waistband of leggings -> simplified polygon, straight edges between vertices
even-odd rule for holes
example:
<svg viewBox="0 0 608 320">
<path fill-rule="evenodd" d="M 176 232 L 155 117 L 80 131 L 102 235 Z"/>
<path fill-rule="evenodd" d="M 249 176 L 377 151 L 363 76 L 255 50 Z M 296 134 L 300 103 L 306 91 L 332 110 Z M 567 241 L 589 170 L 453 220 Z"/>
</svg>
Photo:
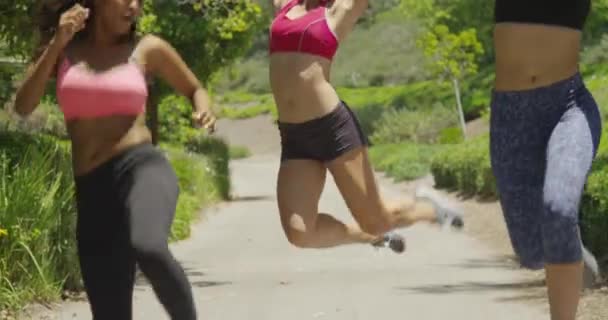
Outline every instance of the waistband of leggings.
<svg viewBox="0 0 608 320">
<path fill-rule="evenodd" d="M 107 160 L 92 170 L 84 174 L 75 176 L 75 183 L 79 185 L 102 178 L 107 178 L 125 170 L 131 165 L 139 159 L 151 157 L 158 157 L 163 155 L 152 143 L 146 142 L 132 146 L 124 150 L 118 154 Z"/>
<path fill-rule="evenodd" d="M 492 94 L 497 95 L 529 95 L 543 93 L 550 93 L 559 95 L 561 93 L 573 93 L 577 90 L 581 88 L 585 87 L 584 81 L 580 72 L 576 72 L 575 74 L 569 77 L 544 86 L 529 89 L 517 90 L 498 90 L 494 88 L 492 91 Z"/>
<path fill-rule="evenodd" d="M 343 113 L 347 112 L 351 115 L 351 111 L 347 103 L 341 100 L 332 111 L 320 117 L 316 118 L 306 121 L 298 123 L 292 123 L 276 121 L 280 130 L 287 130 L 297 128 L 297 129 L 308 128 L 314 128 L 322 125 L 335 119 L 340 118 Z"/>
</svg>

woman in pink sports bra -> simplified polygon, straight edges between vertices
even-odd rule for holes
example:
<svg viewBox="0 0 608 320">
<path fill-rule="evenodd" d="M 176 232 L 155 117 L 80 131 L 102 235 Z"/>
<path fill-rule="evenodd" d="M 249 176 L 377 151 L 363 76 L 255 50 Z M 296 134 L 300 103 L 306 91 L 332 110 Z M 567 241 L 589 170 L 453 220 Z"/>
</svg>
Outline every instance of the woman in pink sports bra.
<svg viewBox="0 0 608 320">
<path fill-rule="evenodd" d="M 167 159 L 152 145 L 150 132 L 144 123 L 147 94 L 146 77 L 159 76 L 192 102 L 194 124 L 213 130 L 214 121 L 207 92 L 174 49 L 163 39 L 150 35 L 137 40 L 134 26 L 142 8 L 141 0 L 65 0 L 48 2 L 42 6 L 40 29 L 43 41 L 22 85 L 17 92 L 15 108 L 20 115 L 27 116 L 36 108 L 50 78 L 57 79 L 57 96 L 71 139 L 78 215 L 76 231 L 81 272 L 94 320 L 132 320 L 132 298 L 136 263 L 150 282 L 158 298 L 172 319 L 193 320 L 197 318 L 191 287 L 183 270 L 168 249 L 168 239 L 179 192 L 176 175 Z"/>
<path fill-rule="evenodd" d="M 387 204 L 379 192 L 368 156 L 368 141 L 361 129 L 356 117 L 345 102 L 340 99 L 329 80 L 332 61 L 340 42 L 344 41 L 368 6 L 367 0 L 337 0 L 330 2 L 315 0 L 274 0 L 275 16 L 270 29 L 270 81 L 278 111 L 278 121 L 282 147 L 281 164 L 278 175 L 277 190 L 278 204 L 282 225 L 288 241 L 297 247 L 308 248 L 323 248 L 356 243 L 371 244 L 377 247 L 388 247 L 397 252 L 402 252 L 405 247 L 404 239 L 390 230 L 425 221 L 459 227 L 463 225 L 462 214 L 431 190 L 419 189 L 415 198 L 405 199 L 394 205 Z M 358 226 L 348 226 L 331 216 L 318 211 L 318 204 L 325 183 L 327 169 L 333 177 Z"/>
</svg>

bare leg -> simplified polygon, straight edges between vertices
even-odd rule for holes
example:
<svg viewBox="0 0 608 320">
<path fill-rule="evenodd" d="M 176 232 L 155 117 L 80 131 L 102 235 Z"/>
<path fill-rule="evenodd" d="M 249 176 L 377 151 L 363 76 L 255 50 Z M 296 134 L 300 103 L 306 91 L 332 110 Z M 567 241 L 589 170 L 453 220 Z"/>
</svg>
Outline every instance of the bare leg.
<svg viewBox="0 0 608 320">
<path fill-rule="evenodd" d="M 546 279 L 552 320 L 575 320 L 582 287 L 582 283 L 583 263 L 575 263 L 577 264 L 557 265 L 545 265 L 546 275 Z"/>
<path fill-rule="evenodd" d="M 406 227 L 419 222 L 437 222 L 437 211 L 435 205 L 428 201 L 417 201 L 412 197 L 404 197 L 401 201 L 389 204 L 380 195 L 374 174 L 367 153 L 367 148 L 361 147 L 348 152 L 330 163 L 328 167 L 334 178 L 338 187 L 354 217 L 364 231 L 377 236 L 396 228 Z"/>
<path fill-rule="evenodd" d="M 289 160 L 282 164 L 279 171 L 277 187 L 278 204 L 283 228 L 288 239 L 293 245 L 303 248 L 325 248 L 348 244 L 365 243 L 372 243 L 379 240 L 379 237 L 364 232 L 355 226 L 349 226 L 336 219 L 328 214 L 318 213 L 318 203 L 325 184 L 326 174 L 326 168 L 319 162 L 308 160 Z"/>
</svg>

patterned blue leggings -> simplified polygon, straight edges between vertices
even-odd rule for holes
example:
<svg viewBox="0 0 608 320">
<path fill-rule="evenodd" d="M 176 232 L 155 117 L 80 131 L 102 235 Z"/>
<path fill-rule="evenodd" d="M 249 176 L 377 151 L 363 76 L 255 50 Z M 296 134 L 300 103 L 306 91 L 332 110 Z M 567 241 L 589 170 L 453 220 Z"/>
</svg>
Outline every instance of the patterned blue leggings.
<svg viewBox="0 0 608 320">
<path fill-rule="evenodd" d="M 544 264 L 568 264 L 580 261 L 582 256 L 582 246 L 578 224 L 579 218 L 579 205 L 586 179 L 599 144 L 601 133 L 601 118 L 596 102 L 585 86 L 580 75 L 576 74 L 570 78 L 545 87 L 521 91 L 494 91 L 492 96 L 490 142 L 491 162 L 506 223 L 514 250 L 524 267 L 534 269 L 544 268 Z"/>
</svg>

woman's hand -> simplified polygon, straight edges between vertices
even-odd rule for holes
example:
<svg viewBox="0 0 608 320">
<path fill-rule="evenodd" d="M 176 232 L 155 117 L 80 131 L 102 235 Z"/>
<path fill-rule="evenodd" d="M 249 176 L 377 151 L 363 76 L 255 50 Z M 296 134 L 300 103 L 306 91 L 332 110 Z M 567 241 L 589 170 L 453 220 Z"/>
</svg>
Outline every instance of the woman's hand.
<svg viewBox="0 0 608 320">
<path fill-rule="evenodd" d="M 192 104 L 193 109 L 192 120 L 195 127 L 208 129 L 211 134 L 215 129 L 215 125 L 216 119 L 211 109 L 211 100 L 207 92 L 203 87 L 195 75 L 186 64 L 176 50 L 169 43 L 162 39 L 152 35 L 148 35 L 142 41 L 140 48 L 148 69 L 151 73 L 157 75 L 181 95 L 188 98 Z"/>
<path fill-rule="evenodd" d="M 192 114 L 193 125 L 197 128 L 203 128 L 207 130 L 211 133 L 214 133 L 215 129 L 216 118 L 215 116 L 208 106 L 204 107 L 199 106 L 199 110 L 194 111 Z"/>
<path fill-rule="evenodd" d="M 77 4 L 62 14 L 54 37 L 54 42 L 62 49 L 71 41 L 76 33 L 84 29 L 86 25 L 86 21 L 89 16 L 89 9 L 83 7 L 79 4 Z"/>
</svg>

